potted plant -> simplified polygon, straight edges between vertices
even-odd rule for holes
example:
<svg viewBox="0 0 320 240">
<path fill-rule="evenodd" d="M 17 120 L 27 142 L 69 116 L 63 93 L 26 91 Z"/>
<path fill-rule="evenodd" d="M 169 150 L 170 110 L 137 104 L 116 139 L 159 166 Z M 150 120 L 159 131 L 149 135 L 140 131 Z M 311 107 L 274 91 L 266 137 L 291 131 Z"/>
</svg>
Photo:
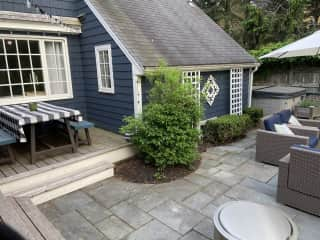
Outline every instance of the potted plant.
<svg viewBox="0 0 320 240">
<path fill-rule="evenodd" d="M 317 117 L 320 117 L 320 102 L 312 100 L 303 100 L 301 103 L 296 106 L 294 112 L 296 117 L 301 118 L 309 119 L 313 119 Z"/>
</svg>

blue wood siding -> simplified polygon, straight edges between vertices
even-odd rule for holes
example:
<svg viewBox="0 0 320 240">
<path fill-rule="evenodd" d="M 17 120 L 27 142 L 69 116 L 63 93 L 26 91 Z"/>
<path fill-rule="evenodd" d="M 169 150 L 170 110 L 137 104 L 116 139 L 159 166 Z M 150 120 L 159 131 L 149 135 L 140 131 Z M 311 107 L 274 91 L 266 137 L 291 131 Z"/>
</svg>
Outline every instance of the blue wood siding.
<svg viewBox="0 0 320 240">
<path fill-rule="evenodd" d="M 202 85 L 204 84 L 210 75 L 214 76 L 218 85 L 219 85 L 220 89 L 219 95 L 216 97 L 215 101 L 211 107 L 206 101 L 205 104 L 205 118 L 207 119 L 220 116 L 225 115 L 230 113 L 230 71 L 206 72 L 202 72 L 201 77 L 203 78 Z M 249 86 L 249 70 L 244 68 L 243 77 L 243 110 L 248 106 Z"/>
<path fill-rule="evenodd" d="M 32 0 L 32 4 L 38 5 L 49 14 L 53 15 L 66 16 L 76 16 L 77 14 L 78 5 L 80 0 Z M 3 11 L 28 12 L 26 13 L 36 13 L 36 10 L 33 8 L 28 9 L 26 6 L 26 0 L 1 0 L 0 3 L 0 9 Z"/>
<path fill-rule="evenodd" d="M 216 97 L 214 102 L 211 107 L 206 101 L 204 102 L 205 114 L 204 118 L 207 119 L 220 116 L 230 114 L 230 73 L 229 69 L 224 71 L 219 71 L 201 72 L 201 79 L 202 77 L 201 86 L 201 90 L 211 74 L 213 75 L 220 89 L 219 95 Z M 246 108 L 248 106 L 249 86 L 249 70 L 244 68 L 243 83 L 243 108 Z M 147 79 L 143 79 L 142 84 L 142 97 L 144 106 L 148 102 L 147 98 L 149 89 L 151 88 L 150 84 Z"/>
<path fill-rule="evenodd" d="M 84 114 L 86 118 L 94 122 L 97 126 L 117 132 L 122 123 L 123 117 L 134 114 L 133 87 L 131 63 L 112 39 L 87 6 L 83 0 L 33 0 L 32 3 L 40 5 L 48 14 L 63 16 L 77 16 L 81 14 L 85 16 L 82 21 L 82 34 L 78 36 L 67 36 L 69 48 L 70 64 L 72 79 L 74 98 L 69 100 L 55 101 L 54 103 L 79 109 Z M 111 44 L 112 48 L 113 67 L 115 86 L 115 94 L 98 93 L 98 88 L 96 64 L 94 46 L 103 44 Z M 35 9 L 27 9 L 25 0 L 2 0 L 0 3 L 0 9 L 8 11 L 27 12 L 35 13 Z M 14 34 L 31 34 L 26 32 L 20 32 Z M 41 31 L 38 35 L 44 35 Z M 30 33 L 35 35 L 38 33 Z"/>
<path fill-rule="evenodd" d="M 216 97 L 214 102 L 212 106 L 209 105 L 206 101 L 204 102 L 205 112 L 205 119 L 216 117 L 223 115 L 229 114 L 230 104 L 230 71 L 217 71 L 215 72 L 201 72 L 202 81 L 201 86 L 201 90 L 206 82 L 210 75 L 211 75 L 215 78 L 220 90 L 219 94 Z"/>
<path fill-rule="evenodd" d="M 96 123 L 97 126 L 114 131 L 118 131 L 119 127 L 123 124 L 122 119 L 126 116 L 134 115 L 133 85 L 131 64 L 124 54 L 96 18 L 84 2 L 80 3 L 79 14 L 85 14 L 81 37 L 81 51 L 83 66 L 83 74 L 85 85 L 86 93 L 87 115 L 88 119 Z M 115 94 L 98 93 L 97 73 L 95 53 L 95 45 L 111 44 L 112 50 L 113 69 L 115 85 Z"/>
</svg>

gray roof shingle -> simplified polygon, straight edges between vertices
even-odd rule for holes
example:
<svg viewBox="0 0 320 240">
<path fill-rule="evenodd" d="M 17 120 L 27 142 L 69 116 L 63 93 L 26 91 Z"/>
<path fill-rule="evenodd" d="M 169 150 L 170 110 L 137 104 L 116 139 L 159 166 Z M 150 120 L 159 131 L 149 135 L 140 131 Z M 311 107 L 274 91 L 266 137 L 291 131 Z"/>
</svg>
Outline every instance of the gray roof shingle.
<svg viewBox="0 0 320 240">
<path fill-rule="evenodd" d="M 91 4 L 97 9 L 99 13 L 107 23 L 129 52 L 142 67 L 153 67 L 158 66 L 160 59 L 165 60 L 169 66 L 182 66 L 205 65 L 250 63 L 256 63 L 256 60 L 251 56 L 200 9 L 196 6 L 191 6 L 187 0 L 90 0 Z"/>
</svg>

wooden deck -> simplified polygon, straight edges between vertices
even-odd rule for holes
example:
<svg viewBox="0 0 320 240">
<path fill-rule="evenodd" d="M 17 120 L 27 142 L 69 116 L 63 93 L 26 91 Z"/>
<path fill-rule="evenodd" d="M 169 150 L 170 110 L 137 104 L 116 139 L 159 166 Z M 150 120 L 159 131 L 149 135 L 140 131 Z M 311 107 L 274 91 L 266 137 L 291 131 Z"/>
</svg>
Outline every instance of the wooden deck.
<svg viewBox="0 0 320 240">
<path fill-rule="evenodd" d="M 82 157 L 97 152 L 103 151 L 107 151 L 118 147 L 125 146 L 127 143 L 122 136 L 97 128 L 93 128 L 90 132 L 92 137 L 93 144 L 90 146 L 84 145 L 80 146 L 77 153 L 65 152 L 61 152 L 57 154 L 47 155 L 40 158 L 35 164 L 31 165 L 30 162 L 29 152 L 29 148 L 28 144 L 16 144 L 14 147 L 16 154 L 16 160 L 14 164 L 0 164 L 0 179 L 1 179 L 30 171 L 70 160 L 78 157 Z M 5 162 L 8 158 L 7 153 L 1 149 L 0 152 L 0 163 Z M 63 141 L 63 139 L 51 139 L 54 141 Z"/>
</svg>

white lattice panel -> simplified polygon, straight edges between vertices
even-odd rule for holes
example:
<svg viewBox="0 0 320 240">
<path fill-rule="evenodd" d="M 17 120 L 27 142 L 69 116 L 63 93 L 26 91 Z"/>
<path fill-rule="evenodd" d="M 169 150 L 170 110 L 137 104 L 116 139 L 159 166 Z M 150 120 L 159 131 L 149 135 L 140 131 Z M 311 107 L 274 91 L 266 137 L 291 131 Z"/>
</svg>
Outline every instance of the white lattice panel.
<svg viewBox="0 0 320 240">
<path fill-rule="evenodd" d="M 194 88 L 195 92 L 194 93 L 196 98 L 200 99 L 200 71 L 185 71 L 187 72 L 183 72 L 183 82 L 186 83 L 191 83 Z"/>
<path fill-rule="evenodd" d="M 243 111 L 242 107 L 243 105 L 242 101 L 243 99 L 243 69 L 241 68 L 237 68 L 235 69 L 231 69 L 230 74 L 230 114 L 235 115 L 241 115 Z"/>
</svg>

